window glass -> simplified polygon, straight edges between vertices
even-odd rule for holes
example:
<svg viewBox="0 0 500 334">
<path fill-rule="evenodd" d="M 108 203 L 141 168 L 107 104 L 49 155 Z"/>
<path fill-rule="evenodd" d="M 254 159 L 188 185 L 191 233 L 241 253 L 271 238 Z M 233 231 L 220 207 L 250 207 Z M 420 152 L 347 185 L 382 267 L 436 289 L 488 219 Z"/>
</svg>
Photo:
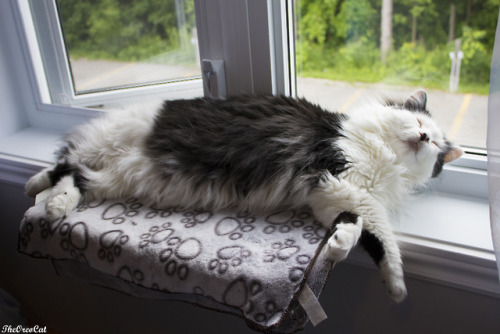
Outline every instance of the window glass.
<svg viewBox="0 0 500 334">
<path fill-rule="evenodd" d="M 193 0 L 152 0 L 146 1 L 124 0 L 92 0 L 88 1 L 56 0 L 73 82 L 76 95 L 97 91 L 156 83 L 200 78 L 197 35 L 195 27 L 194 9 Z"/>
<path fill-rule="evenodd" d="M 486 148 L 487 97 L 489 86 L 490 65 L 500 1 L 496 0 L 458 0 L 452 1 L 416 0 L 295 0 L 296 26 L 296 46 L 297 86 L 298 95 L 303 96 L 331 110 L 346 112 L 372 98 L 383 96 L 404 98 L 419 87 L 428 91 L 428 108 L 450 139 L 462 145 L 477 148 Z"/>
</svg>

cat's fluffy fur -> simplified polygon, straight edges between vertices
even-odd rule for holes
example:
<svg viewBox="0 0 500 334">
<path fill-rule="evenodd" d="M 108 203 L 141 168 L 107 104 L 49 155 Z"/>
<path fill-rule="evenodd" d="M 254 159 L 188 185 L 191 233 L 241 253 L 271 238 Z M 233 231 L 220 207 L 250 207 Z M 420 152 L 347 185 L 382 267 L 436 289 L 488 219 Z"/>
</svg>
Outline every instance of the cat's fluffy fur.
<svg viewBox="0 0 500 334">
<path fill-rule="evenodd" d="M 414 188 L 424 185 L 430 178 L 439 174 L 443 164 L 460 156 L 462 151 L 447 141 L 426 110 L 426 93 L 420 90 L 401 103 L 393 101 L 364 107 L 349 116 L 328 112 L 304 100 L 281 97 L 233 97 L 225 100 L 199 99 L 166 102 L 160 110 L 137 109 L 119 113 L 113 113 L 84 125 L 68 136 L 55 166 L 47 168 L 30 179 L 26 187 L 27 194 L 32 196 L 49 187 L 54 186 L 46 203 L 48 219 L 56 219 L 69 213 L 82 199 L 137 197 L 157 206 L 176 206 L 219 209 L 230 207 L 254 211 L 271 210 L 287 206 L 310 205 L 317 219 L 334 232 L 324 249 L 334 261 L 342 260 L 359 241 L 368 251 L 379 267 L 390 294 L 395 301 L 401 301 L 406 295 L 400 251 L 389 224 L 389 214 L 403 202 Z"/>
</svg>

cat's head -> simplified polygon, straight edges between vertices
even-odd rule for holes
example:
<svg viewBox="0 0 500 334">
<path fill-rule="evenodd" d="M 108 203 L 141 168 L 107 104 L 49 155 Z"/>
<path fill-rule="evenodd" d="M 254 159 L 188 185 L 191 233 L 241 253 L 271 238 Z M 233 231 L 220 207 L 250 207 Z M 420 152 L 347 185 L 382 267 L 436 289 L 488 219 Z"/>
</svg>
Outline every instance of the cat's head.
<svg viewBox="0 0 500 334">
<path fill-rule="evenodd" d="M 397 119 L 393 124 L 395 131 L 391 131 L 392 135 L 390 143 L 398 157 L 408 168 L 412 173 L 424 177 L 435 177 L 441 173 L 444 164 L 452 161 L 458 158 L 463 154 L 463 150 L 446 139 L 443 133 L 432 118 L 429 112 L 426 108 L 427 100 L 427 95 L 425 91 L 419 90 L 411 95 L 407 100 L 399 102 L 391 101 L 386 101 L 386 106 L 394 110 L 394 114 Z"/>
</svg>

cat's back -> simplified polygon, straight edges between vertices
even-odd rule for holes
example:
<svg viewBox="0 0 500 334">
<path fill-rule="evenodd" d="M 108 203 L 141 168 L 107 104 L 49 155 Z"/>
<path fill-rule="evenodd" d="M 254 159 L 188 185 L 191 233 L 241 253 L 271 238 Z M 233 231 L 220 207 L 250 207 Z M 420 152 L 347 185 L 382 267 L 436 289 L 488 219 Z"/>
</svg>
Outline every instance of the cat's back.
<svg viewBox="0 0 500 334">
<path fill-rule="evenodd" d="M 344 157 L 332 143 L 341 135 L 341 125 L 345 117 L 340 114 L 328 112 L 305 100 L 278 96 L 238 96 L 222 100 L 218 100 L 203 98 L 192 100 L 167 101 L 158 113 L 151 133 L 145 141 L 146 154 L 158 162 L 162 170 L 174 173 L 179 170 L 193 178 L 200 177 L 221 181 L 228 180 L 245 193 L 275 179 L 282 179 L 286 183 L 303 174 L 317 175 L 319 171 L 330 170 L 334 176 L 345 167 Z"/>
<path fill-rule="evenodd" d="M 274 139 L 282 139 L 296 137 L 302 134 L 325 131 L 324 136 L 335 136 L 340 128 L 345 117 L 340 114 L 328 112 L 304 99 L 295 99 L 282 96 L 236 96 L 222 100 L 206 98 L 187 100 L 166 101 L 157 115 L 150 139 L 150 145 L 155 140 L 168 138 L 181 142 L 188 134 L 191 143 L 198 142 L 205 145 L 215 144 L 219 141 L 234 141 L 240 142 L 243 140 L 251 142 Z"/>
</svg>

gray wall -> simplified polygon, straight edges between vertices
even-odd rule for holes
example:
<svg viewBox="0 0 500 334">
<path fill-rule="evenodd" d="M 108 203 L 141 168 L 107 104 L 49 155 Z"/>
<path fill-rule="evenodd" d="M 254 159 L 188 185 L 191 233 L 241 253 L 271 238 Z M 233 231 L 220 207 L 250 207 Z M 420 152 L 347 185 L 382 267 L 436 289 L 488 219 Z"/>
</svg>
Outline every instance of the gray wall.
<svg viewBox="0 0 500 334">
<path fill-rule="evenodd" d="M 233 316 L 207 310 L 184 303 L 140 299 L 99 287 L 92 286 L 83 281 L 56 276 L 50 261 L 31 258 L 17 253 L 17 228 L 24 212 L 34 201 L 24 196 L 22 187 L 0 183 L 0 287 L 10 293 L 22 304 L 26 315 L 33 325 L 47 326 L 63 333 L 252 333 L 241 319 Z M 500 333 L 500 299 L 490 297 L 411 278 L 407 279 L 409 298 L 400 305 L 391 304 L 384 292 L 377 271 L 345 263 L 336 266 L 320 299 L 322 305 L 329 318 L 315 329 L 309 324 L 304 333 Z"/>
</svg>

